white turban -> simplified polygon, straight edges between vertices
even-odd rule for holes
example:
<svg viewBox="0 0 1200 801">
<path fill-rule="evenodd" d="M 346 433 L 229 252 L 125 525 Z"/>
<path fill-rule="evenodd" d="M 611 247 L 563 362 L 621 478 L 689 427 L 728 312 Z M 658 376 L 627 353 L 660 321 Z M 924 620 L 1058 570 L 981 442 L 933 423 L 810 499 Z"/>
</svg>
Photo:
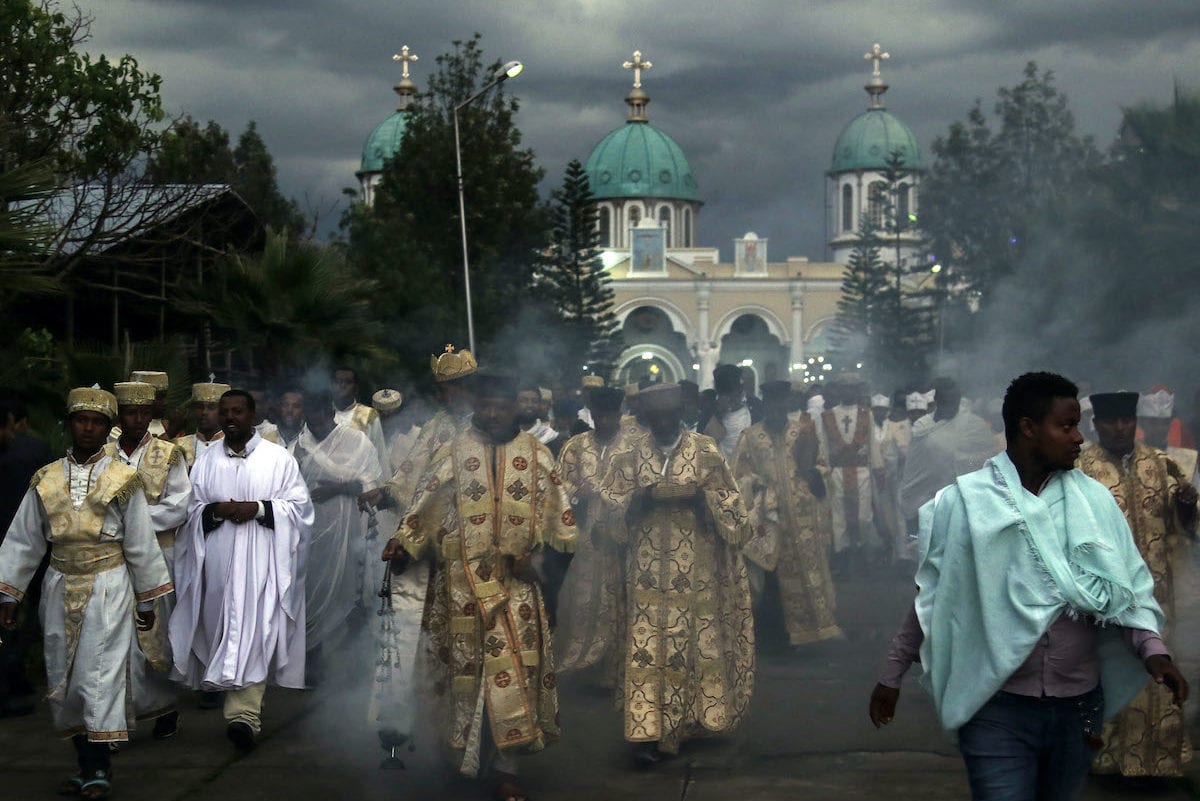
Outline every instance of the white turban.
<svg viewBox="0 0 1200 801">
<path fill-rule="evenodd" d="M 824 396 L 818 394 L 811 397 L 807 403 L 807 413 L 814 418 L 820 415 L 824 412 L 825 404 Z"/>
<path fill-rule="evenodd" d="M 1139 417 L 1154 418 L 1171 418 L 1173 414 L 1174 395 L 1166 389 L 1160 389 L 1155 392 L 1141 394 L 1137 406 L 1137 413 Z"/>
<path fill-rule="evenodd" d="M 926 393 L 913 392 L 906 396 L 906 410 L 910 411 L 915 410 L 919 410 L 923 411 L 928 410 L 929 406 L 933 403 L 935 396 L 935 391 L 931 390 L 930 392 Z"/>
<path fill-rule="evenodd" d="M 891 401 L 887 396 L 880 394 L 872 395 L 871 402 L 871 407 L 884 407 L 891 408 Z"/>
</svg>

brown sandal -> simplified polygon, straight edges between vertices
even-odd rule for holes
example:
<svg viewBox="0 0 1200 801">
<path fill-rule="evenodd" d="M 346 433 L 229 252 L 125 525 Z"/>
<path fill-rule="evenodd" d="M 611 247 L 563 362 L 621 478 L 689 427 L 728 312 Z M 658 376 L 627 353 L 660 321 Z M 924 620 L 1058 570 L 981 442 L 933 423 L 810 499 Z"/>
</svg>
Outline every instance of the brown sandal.
<svg viewBox="0 0 1200 801">
<path fill-rule="evenodd" d="M 494 794 L 497 801 L 529 801 L 529 797 L 525 791 L 517 784 L 517 777 L 511 774 L 498 772 L 496 775 L 496 782 Z"/>
</svg>

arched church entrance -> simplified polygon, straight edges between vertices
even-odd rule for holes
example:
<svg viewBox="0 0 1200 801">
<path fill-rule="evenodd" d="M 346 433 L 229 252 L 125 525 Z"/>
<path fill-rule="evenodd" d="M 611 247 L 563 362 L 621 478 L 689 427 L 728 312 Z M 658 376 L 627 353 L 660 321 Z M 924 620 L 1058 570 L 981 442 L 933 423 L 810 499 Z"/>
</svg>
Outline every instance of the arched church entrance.
<svg viewBox="0 0 1200 801">
<path fill-rule="evenodd" d="M 788 366 L 789 350 L 771 330 L 766 321 L 756 313 L 744 313 L 733 320 L 728 333 L 721 337 L 720 362 L 724 364 L 738 364 L 748 369 L 743 372 L 753 376 L 753 386 L 747 386 L 747 391 L 759 395 L 758 387 L 765 382 L 789 379 Z"/>
</svg>

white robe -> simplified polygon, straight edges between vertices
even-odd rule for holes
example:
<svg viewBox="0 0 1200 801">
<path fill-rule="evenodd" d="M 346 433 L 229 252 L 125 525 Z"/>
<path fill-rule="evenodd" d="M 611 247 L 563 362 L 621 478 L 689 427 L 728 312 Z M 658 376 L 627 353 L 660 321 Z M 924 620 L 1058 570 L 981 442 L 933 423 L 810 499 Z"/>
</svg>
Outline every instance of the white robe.
<svg viewBox="0 0 1200 801">
<path fill-rule="evenodd" d="M 167 674 L 153 669 L 143 654 L 135 631 L 130 673 L 135 711 L 139 718 L 153 717 L 173 709 L 177 699 L 177 688 Z M 162 494 L 155 503 L 148 503 L 152 529 L 156 533 L 172 533 L 186 522 L 191 495 L 191 487 L 186 462 L 181 459 L 169 468 Z M 175 596 L 171 594 L 161 598 L 155 605 L 156 618 L 154 632 L 161 632 L 164 639 L 175 604 Z M 137 470 L 146 452 L 149 439 L 145 439 L 131 454 L 126 455 L 117 440 L 115 459 Z M 174 546 L 172 538 L 166 546 L 160 541 L 161 551 L 169 573 L 174 581 Z"/>
<path fill-rule="evenodd" d="M 193 493 L 188 522 L 176 541 L 177 607 L 171 621 L 170 636 L 175 666 L 172 677 L 195 689 L 239 689 L 265 681 L 291 688 L 304 688 L 305 620 L 305 563 L 314 510 L 295 459 L 283 447 L 263 440 L 256 433 L 246 445 L 246 458 L 230 455 L 226 447 L 213 448 L 198 457 L 192 471 Z M 257 519 L 239 525 L 225 521 L 205 536 L 201 516 L 206 505 L 230 500 L 271 502 L 275 528 L 267 528 Z"/>
<path fill-rule="evenodd" d="M 124 502 L 114 499 L 106 509 L 100 542 L 121 542 L 125 563 L 94 574 L 91 593 L 84 608 L 74 659 L 68 652 L 66 596 L 67 577 L 51 564 L 43 579 L 40 613 L 50 709 L 54 726 L 64 737 L 85 732 L 89 740 L 98 742 L 127 740 L 134 709 L 128 707 L 130 654 L 136 643 L 134 616 L 135 595 L 148 601 L 171 592 L 170 579 L 152 527 L 144 494 L 138 489 Z M 23 594 L 46 553 L 51 530 L 43 503 L 35 488 L 27 492 L 0 548 L 0 591 Z M 75 466 L 70 474 L 84 481 L 70 493 L 76 509 L 113 458 L 105 455 L 85 468 Z M 62 458 L 48 469 L 67 471 L 67 460 Z"/>
<path fill-rule="evenodd" d="M 335 645 L 356 605 L 370 598 L 377 600 L 367 608 L 377 607 L 378 553 L 371 562 L 371 575 L 367 576 L 367 515 L 359 510 L 356 497 L 337 495 L 313 504 L 314 520 L 308 553 L 311 567 L 306 576 L 307 647 L 311 650 L 323 644 Z M 325 484 L 358 481 L 366 492 L 383 485 L 384 477 L 377 453 L 365 433 L 339 424 L 320 442 L 307 429 L 301 434 L 294 453 L 302 475 L 310 490 Z"/>
<path fill-rule="evenodd" d="M 828 487 L 832 527 L 833 551 L 839 554 L 855 544 L 875 549 L 880 545 L 875 524 L 873 508 L 874 487 L 873 472 L 884 466 L 873 430 L 866 438 L 868 466 L 850 467 L 831 467 Z M 821 451 L 831 459 L 836 450 L 855 441 L 857 435 L 860 407 L 856 405 L 840 405 L 830 409 L 837 424 L 839 441 L 831 442 L 822 415 L 815 418 L 816 430 Z M 851 542 L 851 522 L 857 518 L 859 542 Z M 873 427 L 874 423 L 867 414 L 867 424 Z"/>
<path fill-rule="evenodd" d="M 961 411 L 951 420 L 938 420 L 928 415 L 918 420 L 912 427 L 912 437 L 904 467 L 900 496 L 900 510 L 905 519 L 916 518 L 918 509 L 958 477 L 980 469 L 986 461 L 996 454 L 995 439 L 990 427 L 983 419 L 967 411 Z"/>
<path fill-rule="evenodd" d="M 381 464 L 388 460 L 388 450 L 380 418 L 377 414 L 372 417 L 364 432 L 375 449 Z M 335 421 L 338 425 L 352 427 L 355 410 L 362 405 L 356 402 L 345 409 L 334 408 Z"/>
</svg>

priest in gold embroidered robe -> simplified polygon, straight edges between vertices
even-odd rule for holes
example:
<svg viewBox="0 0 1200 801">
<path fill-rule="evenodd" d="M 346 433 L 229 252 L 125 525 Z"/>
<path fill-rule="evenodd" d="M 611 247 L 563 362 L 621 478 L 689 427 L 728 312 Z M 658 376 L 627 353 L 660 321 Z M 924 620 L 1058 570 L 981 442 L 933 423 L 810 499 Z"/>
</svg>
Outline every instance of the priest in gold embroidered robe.
<svg viewBox="0 0 1200 801">
<path fill-rule="evenodd" d="M 607 516 L 606 529 L 626 550 L 627 619 L 623 658 L 622 692 L 625 740 L 635 743 L 635 758 L 644 765 L 658 762 L 662 752 L 675 753 L 684 739 L 731 732 L 744 715 L 752 693 L 754 673 L 754 635 L 749 584 L 739 548 L 750 536 L 749 516 L 728 465 L 712 438 L 684 430 L 681 424 L 681 391 L 677 385 L 659 385 L 640 392 L 640 405 L 651 432 L 613 458 L 600 492 Z"/>
<path fill-rule="evenodd" d="M 1181 470 L 1165 453 L 1136 440 L 1138 394 L 1132 392 L 1091 395 L 1098 443 L 1086 445 L 1079 459 L 1080 470 L 1109 488 L 1128 521 L 1135 542 L 1154 580 L 1154 594 L 1165 615 L 1164 640 L 1176 629 L 1175 589 L 1176 571 L 1188 557 L 1189 541 L 1195 531 L 1197 494 Z M 1092 766 L 1096 773 L 1118 773 L 1124 776 L 1182 777 L 1182 766 L 1193 758 L 1183 711 L 1173 703 L 1171 693 L 1160 685 L 1148 683 L 1138 696 L 1104 728 L 1104 745 Z"/>
<path fill-rule="evenodd" d="M 621 555 L 615 542 L 604 530 L 598 493 L 613 455 L 626 446 L 626 437 L 619 424 L 623 394 L 619 389 L 600 386 L 592 388 L 588 396 L 588 412 L 595 429 L 568 439 L 559 456 L 558 470 L 575 513 L 580 533 L 579 542 L 559 594 L 558 626 L 555 632 L 560 674 L 599 666 L 598 680 L 602 686 L 613 687 L 617 680 L 624 641 L 625 585 Z"/>
<path fill-rule="evenodd" d="M 733 460 L 733 473 L 746 500 L 755 534 L 744 550 L 744 555 L 777 580 L 784 623 L 791 646 L 796 646 L 842 636 L 836 620 L 836 597 L 829 567 L 830 534 L 822 505 L 825 481 L 818 467 L 818 442 L 812 418 L 805 414 L 793 421 L 788 418 L 791 389 L 789 381 L 763 384 L 764 420 L 743 431 Z"/>
<path fill-rule="evenodd" d="M 386 750 L 403 745 L 412 734 L 415 723 L 417 664 L 429 647 L 428 637 L 422 633 L 421 624 L 428 592 L 430 572 L 428 563 L 417 563 L 398 573 L 401 562 L 390 565 L 386 585 L 389 594 L 377 619 L 375 672 L 368 712 L 368 720 L 377 727 Z M 363 504 L 375 508 L 379 530 L 392 536 L 398 527 L 397 521 L 414 497 L 418 480 L 424 473 L 433 455 L 451 442 L 469 423 L 471 401 L 468 383 L 478 366 L 469 350 L 458 351 L 448 344 L 444 353 L 431 356 L 430 364 L 437 391 L 439 410 L 422 428 L 413 444 L 398 462 L 390 480 L 384 487 L 363 495 Z"/>
<path fill-rule="evenodd" d="M 103 448 L 117 410 L 114 396 L 104 390 L 80 388 L 68 395 L 68 432 L 73 446 L 65 457 L 42 468 L 35 475 L 0 548 L 0 628 L 13 628 L 15 610 L 48 550 L 50 557 L 42 588 L 41 617 L 51 717 L 56 729 L 75 744 L 81 773 L 69 783 L 78 788 L 84 780 L 108 781 L 108 743 L 127 740 L 133 713 L 129 688 L 129 665 L 135 625 L 134 605 L 138 604 L 138 627 L 153 625 L 153 601 L 174 590 L 155 535 L 137 471 L 108 455 Z"/>
<path fill-rule="evenodd" d="M 420 481 L 401 528 L 383 556 L 390 560 L 402 551 L 414 559 L 434 559 L 433 597 L 424 622 L 436 658 L 434 681 L 436 712 L 431 719 L 441 722 L 446 745 L 460 754 L 460 772 L 474 777 L 494 755 L 480 752 L 489 740 L 496 748 L 494 771 L 505 776 L 515 774 L 514 753 L 538 751 L 559 735 L 552 642 L 533 556 L 544 546 L 568 552 L 576 546 L 576 522 L 548 449 L 516 425 L 516 382 L 503 377 L 476 375 L 473 424 L 435 454 Z"/>
<path fill-rule="evenodd" d="M 815 421 L 818 437 L 829 464 L 829 491 L 833 541 L 833 559 L 835 570 L 848 570 L 852 561 L 876 561 L 888 543 L 881 537 L 875 524 L 873 504 L 875 478 L 882 474 L 883 464 L 873 434 L 873 424 L 869 409 L 859 402 L 860 387 L 849 383 L 834 383 L 825 388 L 831 404 Z"/>
<path fill-rule="evenodd" d="M 177 529 L 186 521 L 191 488 L 183 450 L 171 442 L 154 437 L 149 429 L 156 402 L 155 387 L 145 382 L 122 382 L 113 386 L 122 430 L 117 440 L 105 446 L 106 453 L 121 463 L 137 470 L 149 508 L 151 523 L 168 569 L 173 579 L 174 543 Z M 170 614 L 174 607 L 174 594 L 159 599 L 156 605 L 155 624 L 151 630 L 138 633 L 132 652 L 131 673 L 133 699 L 138 719 L 156 719 L 154 735 L 162 740 L 175 734 L 178 715 L 176 708 L 177 688 L 169 679 L 171 659 L 167 634 Z"/>
</svg>

